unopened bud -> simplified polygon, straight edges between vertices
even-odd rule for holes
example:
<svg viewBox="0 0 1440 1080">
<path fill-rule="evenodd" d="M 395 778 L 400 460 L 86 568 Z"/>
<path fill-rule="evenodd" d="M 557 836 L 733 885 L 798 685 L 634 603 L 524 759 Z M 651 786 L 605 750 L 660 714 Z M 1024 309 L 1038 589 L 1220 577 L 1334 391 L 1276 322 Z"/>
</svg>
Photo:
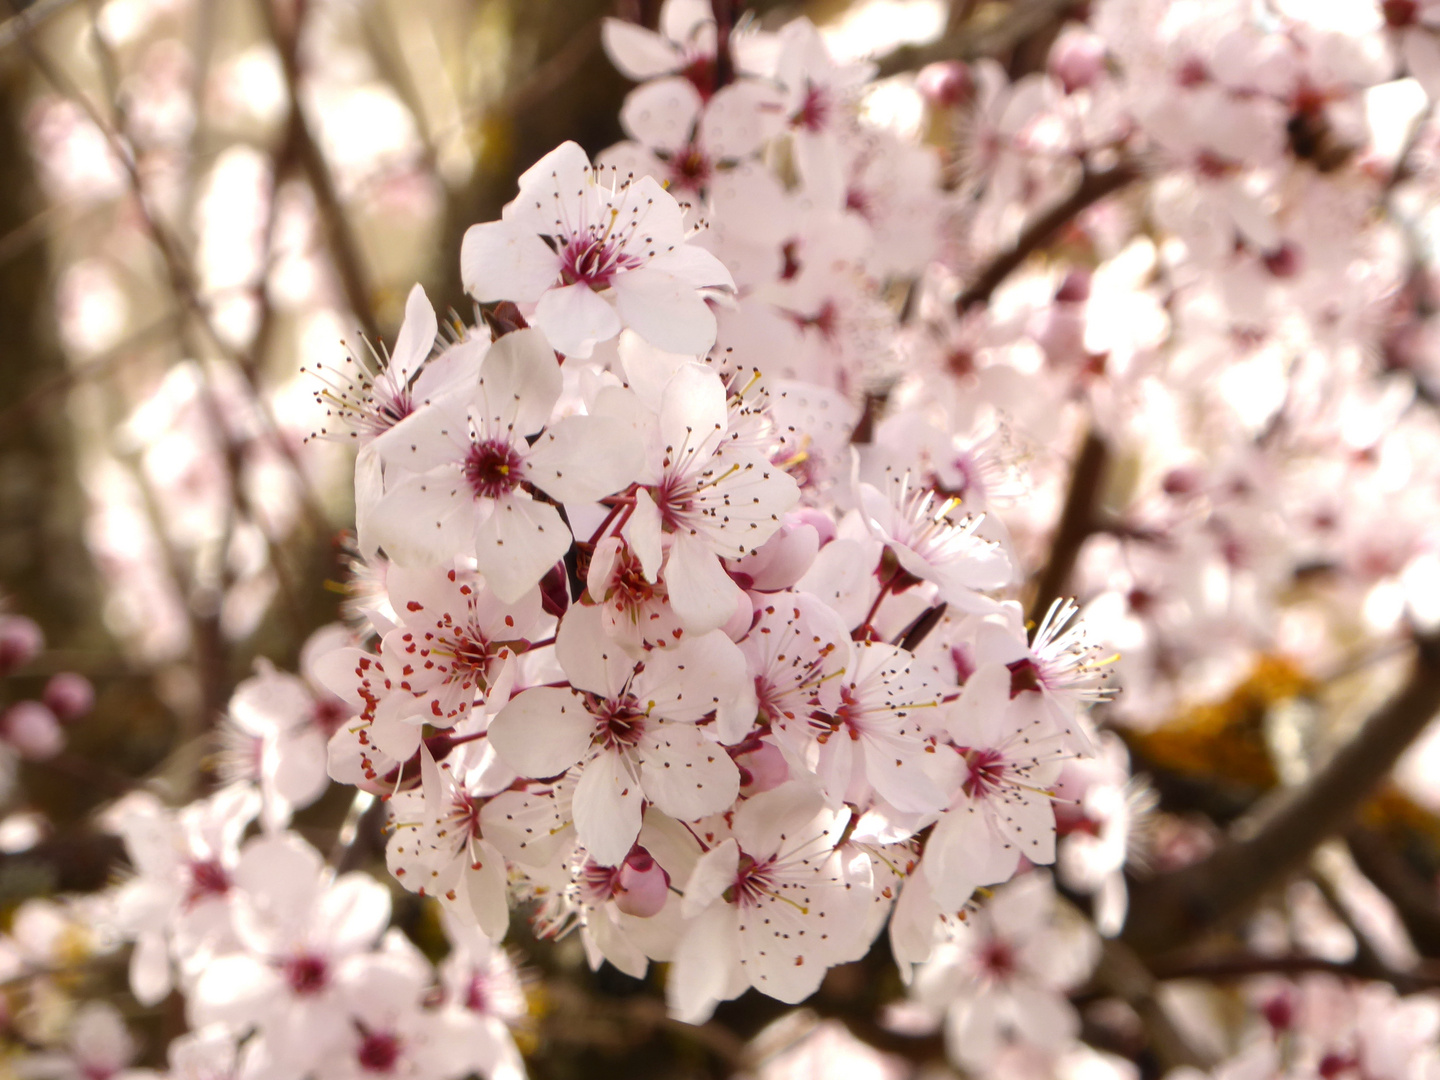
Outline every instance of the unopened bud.
<svg viewBox="0 0 1440 1080">
<path fill-rule="evenodd" d="M 616 905 L 622 912 L 636 917 L 647 918 L 658 914 L 665 905 L 669 892 L 670 879 L 668 874 L 643 847 L 635 846 L 620 869 L 615 881 L 614 898 Z"/>
<path fill-rule="evenodd" d="M 761 743 L 757 748 L 738 755 L 734 759 L 741 772 L 742 793 L 748 797 L 778 787 L 789 779 L 789 768 L 783 754 L 778 747 L 770 743 Z"/>
<path fill-rule="evenodd" d="M 73 721 L 89 713 L 94 706 L 95 694 L 92 684 L 84 676 L 71 672 L 62 672 L 53 676 L 48 682 L 43 692 L 42 701 L 61 721 Z"/>
<path fill-rule="evenodd" d="M 1295 277 L 1303 267 L 1299 247 L 1287 241 L 1271 251 L 1264 253 L 1263 264 L 1272 275 L 1282 279 Z"/>
<path fill-rule="evenodd" d="M 1100 38 L 1087 30 L 1076 28 L 1063 34 L 1051 48 L 1047 64 L 1050 74 L 1060 83 L 1066 94 L 1094 85 L 1103 73 L 1105 65 L 1105 46 Z"/>
<path fill-rule="evenodd" d="M 916 78 L 916 88 L 927 103 L 934 108 L 945 109 L 954 108 L 970 101 L 974 93 L 974 80 L 969 68 L 959 61 L 950 60 L 931 63 L 922 68 Z"/>
<path fill-rule="evenodd" d="M 31 760 L 45 760 L 53 757 L 63 749 L 65 738 L 58 720 L 53 712 L 42 703 L 35 701 L 22 701 L 12 706 L 5 714 L 0 726 L 0 735 L 24 757 Z"/>
<path fill-rule="evenodd" d="M 14 615 L 0 615 L 0 675 L 30 662 L 44 648 L 44 635 L 37 623 L 27 617 Z"/>
</svg>

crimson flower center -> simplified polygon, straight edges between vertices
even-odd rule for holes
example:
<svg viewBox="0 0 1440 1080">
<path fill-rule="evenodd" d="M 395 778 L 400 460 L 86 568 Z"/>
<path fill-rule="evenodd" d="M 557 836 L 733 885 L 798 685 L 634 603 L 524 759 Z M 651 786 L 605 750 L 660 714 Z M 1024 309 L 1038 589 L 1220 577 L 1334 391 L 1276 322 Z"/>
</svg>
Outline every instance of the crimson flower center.
<svg viewBox="0 0 1440 1080">
<path fill-rule="evenodd" d="M 707 155 L 692 142 L 680 150 L 669 162 L 669 169 L 673 186 L 688 190 L 697 191 L 702 188 L 711 175 L 712 165 Z"/>
<path fill-rule="evenodd" d="M 566 285 L 584 283 L 597 290 L 608 287 L 616 273 L 643 265 L 642 259 L 625 251 L 622 239 L 606 232 L 596 236 L 593 231 L 572 237 L 559 251 L 561 262 L 560 276 Z"/>
<path fill-rule="evenodd" d="M 637 745 L 645 729 L 646 715 L 634 707 L 634 699 L 627 696 L 623 702 L 597 702 L 591 710 L 597 721 L 595 740 L 606 749 L 631 749 Z"/>
<path fill-rule="evenodd" d="M 311 954 L 299 954 L 284 963 L 284 975 L 292 991 L 299 996 L 307 996 L 317 993 L 325 988 L 328 983 L 328 966 L 324 958 Z"/>
<path fill-rule="evenodd" d="M 1000 788 L 1007 766 L 1001 754 L 994 749 L 966 749 L 963 754 L 968 771 L 963 787 L 966 794 L 971 797 L 984 796 Z"/>
<path fill-rule="evenodd" d="M 186 903 L 192 906 L 204 899 L 223 896 L 229 891 L 230 883 L 227 871 L 217 859 L 203 860 L 190 863 L 191 884 Z"/>
<path fill-rule="evenodd" d="M 523 459 L 508 442 L 498 439 L 492 439 L 472 445 L 462 467 L 463 474 L 476 497 L 497 498 L 519 487 Z"/>
<path fill-rule="evenodd" d="M 825 88 L 810 84 L 807 88 L 805 96 L 798 110 L 791 118 L 792 125 L 813 132 L 818 132 L 823 129 L 832 109 L 832 103 Z"/>
<path fill-rule="evenodd" d="M 379 1073 L 391 1073 L 399 1060 L 401 1045 L 397 1036 L 387 1033 L 366 1032 L 357 1055 L 359 1064 L 365 1071 Z"/>
<path fill-rule="evenodd" d="M 1018 969 L 1017 957 L 1008 943 L 997 940 L 991 940 L 982 945 L 978 952 L 977 960 L 983 974 L 997 981 L 1005 981 L 1015 975 Z"/>
<path fill-rule="evenodd" d="M 773 879 L 774 857 L 758 862 L 752 856 L 741 852 L 733 885 L 726 893 L 725 899 L 742 907 L 756 907 L 764 898 L 775 894 Z"/>
<path fill-rule="evenodd" d="M 1011 675 L 1010 697 L 1012 700 L 1025 691 L 1040 692 L 1043 688 L 1043 680 L 1041 671 L 1031 658 L 1023 658 L 1007 665 Z"/>
</svg>

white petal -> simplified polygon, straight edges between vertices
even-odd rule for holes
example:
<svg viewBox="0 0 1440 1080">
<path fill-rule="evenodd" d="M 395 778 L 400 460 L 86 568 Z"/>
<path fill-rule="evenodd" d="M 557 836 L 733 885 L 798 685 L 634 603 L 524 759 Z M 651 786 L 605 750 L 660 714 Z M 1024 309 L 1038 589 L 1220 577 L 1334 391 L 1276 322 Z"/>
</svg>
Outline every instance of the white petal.
<svg viewBox="0 0 1440 1080">
<path fill-rule="evenodd" d="M 140 934 L 136 939 L 129 966 L 129 976 L 132 992 L 141 1005 L 148 1007 L 156 1005 L 168 995 L 172 987 L 170 962 L 164 936 L 157 934 Z"/>
<path fill-rule="evenodd" d="M 384 484 L 382 462 L 372 442 L 361 447 L 355 461 L 354 494 L 356 525 L 356 542 L 360 555 L 368 560 L 378 551 L 379 543 L 371 534 L 377 507 L 384 494 Z"/>
<path fill-rule="evenodd" d="M 609 640 L 604 630 L 602 610 L 597 606 L 573 605 L 565 615 L 557 632 L 556 659 L 574 687 L 610 698 L 617 696 L 633 673 L 634 662 Z"/>
<path fill-rule="evenodd" d="M 340 876 L 322 895 L 315 909 L 315 929 L 335 955 L 345 955 L 369 949 L 379 940 L 390 920 L 391 898 L 388 888 L 366 873 L 357 871 Z"/>
<path fill-rule="evenodd" d="M 722 894 L 734 884 L 739 862 L 739 847 L 733 837 L 725 840 L 700 856 L 683 890 L 682 915 L 687 918 L 691 918 L 721 900 Z"/>
<path fill-rule="evenodd" d="M 733 711 L 732 705 L 743 707 L 755 699 L 745 692 L 747 687 L 753 692 L 753 680 L 749 675 L 744 655 L 732 641 L 718 630 L 702 635 L 690 635 L 671 647 L 649 653 L 644 670 L 634 681 L 634 690 L 656 715 L 666 720 L 697 721 L 713 711 Z M 751 707 L 746 722 L 754 722 L 755 709 Z"/>
<path fill-rule="evenodd" d="M 393 484 L 371 514 L 368 534 L 372 542 L 384 548 L 387 556 L 398 564 L 412 566 L 436 566 L 447 563 L 473 547 L 478 514 L 474 500 L 458 471 L 448 471 L 407 476 Z"/>
<path fill-rule="evenodd" d="M 702 107 L 700 96 L 692 83 L 683 77 L 672 77 L 647 82 L 628 93 L 621 110 L 620 121 L 626 133 L 650 148 L 674 151 L 686 146 Z"/>
<path fill-rule="evenodd" d="M 579 762 L 589 746 L 596 729 L 596 721 L 584 708 L 582 699 L 570 690 L 556 687 L 537 687 L 525 691 L 507 704 L 491 722 L 487 737 L 503 761 L 523 777 L 536 778 L 557 776 Z"/>
<path fill-rule="evenodd" d="M 574 212 L 588 199 L 594 200 L 596 187 L 589 157 L 575 141 L 566 141 L 545 155 L 518 178 L 519 196 L 506 206 L 503 213 L 504 221 L 530 226 L 537 234 L 552 235 L 568 234 L 570 226 L 577 218 Z"/>
<path fill-rule="evenodd" d="M 642 570 L 648 580 L 655 583 L 660 572 L 663 554 L 662 543 L 662 520 L 658 509 L 647 489 L 640 489 L 636 493 L 634 510 L 625 528 L 625 534 L 635 555 L 640 561 Z"/>
<path fill-rule="evenodd" d="M 613 751 L 604 751 L 589 763 L 583 771 L 574 796 L 574 814 L 577 834 L 581 843 L 599 864 L 617 867 L 627 856 L 640 830 L 642 794 L 638 780 L 631 776 L 622 755 Z"/>
<path fill-rule="evenodd" d="M 618 70 L 627 77 L 637 82 L 674 72 L 684 67 L 685 61 L 682 50 L 656 33 L 630 22 L 606 17 L 602 24 L 602 41 L 607 55 Z"/>
<path fill-rule="evenodd" d="M 564 844 L 574 845 L 574 830 L 569 828 L 572 811 L 570 796 L 574 792 L 571 782 L 568 795 L 564 783 L 537 790 L 505 791 L 487 801 L 481 812 L 482 833 L 507 857 L 528 866 L 542 867 L 550 863 Z"/>
<path fill-rule="evenodd" d="M 537 301 L 559 278 L 560 260 L 535 231 L 521 224 L 501 221 L 470 226 L 462 241 L 461 259 L 462 279 L 466 291 L 482 303 L 504 300 L 526 303 Z"/>
<path fill-rule="evenodd" d="M 615 276 L 612 285 L 620 318 L 650 344 L 669 352 L 703 356 L 714 345 L 716 336 L 716 317 L 693 285 L 659 269 L 641 267 Z"/>
<path fill-rule="evenodd" d="M 718 904 L 710 907 L 690 923 L 676 950 L 666 985 L 666 999 L 672 1015 L 686 1023 L 697 1024 L 709 1019 L 717 1003 L 729 996 L 735 974 L 740 967 L 737 943 L 737 913 L 732 905 Z"/>
<path fill-rule="evenodd" d="M 744 599 L 744 593 L 725 571 L 717 555 L 706 541 L 687 532 L 674 534 L 664 572 L 670 602 L 686 631 L 693 634 L 703 634 L 725 625 L 737 609 L 737 603 Z"/>
<path fill-rule="evenodd" d="M 593 416 L 570 416 L 546 430 L 536 441 L 526 458 L 526 476 L 531 482 L 562 503 L 592 502 L 626 487 L 637 478 L 643 466 L 644 449 L 633 429 L 612 418 Z"/>
<path fill-rule="evenodd" d="M 507 875 L 504 859 L 494 847 L 483 840 L 476 844 L 478 866 L 472 865 L 467 868 L 463 881 L 469 910 L 476 920 L 482 932 L 496 942 L 504 938 L 508 925 Z"/>
<path fill-rule="evenodd" d="M 477 388 L 471 398 L 472 413 L 488 422 L 486 437 L 503 439 L 522 448 L 515 437 L 532 435 L 549 422 L 556 402 L 563 390 L 563 378 L 551 345 L 540 331 L 530 328 L 503 335 L 489 350 L 482 365 Z"/>
<path fill-rule="evenodd" d="M 713 288 L 734 290 L 735 284 L 730 272 L 723 262 L 710 251 L 696 244 L 675 245 L 672 250 L 658 255 L 648 264 L 648 268 L 668 275 L 695 288 Z"/>
<path fill-rule="evenodd" d="M 1006 716 L 1010 700 L 1011 672 L 1002 664 L 989 664 L 972 673 L 964 685 L 960 697 L 952 707 L 949 723 L 950 734 L 957 745 L 964 747 L 993 748 L 1003 743 L 1006 733 Z"/>
<path fill-rule="evenodd" d="M 879 795 L 897 809 L 910 814 L 939 811 L 949 800 L 926 774 L 924 767 L 926 756 L 923 745 L 915 734 L 890 732 L 866 732 L 860 740 L 865 763 L 866 777 Z"/>
<path fill-rule="evenodd" d="M 783 124 L 778 93 L 762 82 L 745 80 L 724 87 L 715 93 L 707 105 L 700 123 L 700 131 L 704 148 L 716 159 L 732 159 L 745 158 L 759 150 L 762 143 Z"/>
<path fill-rule="evenodd" d="M 569 549 L 572 537 L 555 507 L 512 492 L 497 502 L 489 518 L 475 533 L 475 558 L 488 586 L 502 602 L 512 604 L 519 601 Z"/>
<path fill-rule="evenodd" d="M 666 813 L 679 820 L 692 821 L 728 809 L 739 795 L 740 772 L 727 752 L 706 737 L 691 723 L 661 723 L 652 734 L 647 732 L 642 748 L 641 778 L 646 797 Z"/>
<path fill-rule="evenodd" d="M 622 318 L 611 305 L 583 282 L 546 291 L 537 304 L 533 322 L 542 329 L 555 348 L 565 355 L 585 359 L 592 355 L 595 345 L 612 338 L 621 330 Z"/>
<path fill-rule="evenodd" d="M 979 813 L 964 805 L 942 816 L 935 826 L 926 847 L 924 858 L 925 875 L 935 902 L 942 911 L 955 912 L 962 907 L 979 884 L 979 876 L 986 876 L 986 866 L 977 859 L 977 852 L 989 852 L 993 842 L 985 822 Z"/>
<path fill-rule="evenodd" d="M 422 286 L 416 283 L 408 295 L 404 318 L 388 368 L 402 387 L 408 384 L 433 349 L 438 332 L 438 326 L 434 310 Z"/>
</svg>

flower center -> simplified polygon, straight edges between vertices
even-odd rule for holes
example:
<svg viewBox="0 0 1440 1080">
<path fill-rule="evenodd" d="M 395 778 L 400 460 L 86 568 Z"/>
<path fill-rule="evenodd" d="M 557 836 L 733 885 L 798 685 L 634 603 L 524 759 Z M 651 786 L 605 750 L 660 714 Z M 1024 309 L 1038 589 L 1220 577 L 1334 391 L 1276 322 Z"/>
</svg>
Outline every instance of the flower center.
<svg viewBox="0 0 1440 1080">
<path fill-rule="evenodd" d="M 612 898 L 617 890 L 618 880 L 622 867 L 608 867 L 602 866 L 587 858 L 581 873 L 579 882 L 581 898 L 593 904 L 599 904 Z"/>
<path fill-rule="evenodd" d="M 709 158 L 692 142 L 680 150 L 669 162 L 670 177 L 672 185 L 686 190 L 699 191 L 711 175 L 712 167 Z"/>
<path fill-rule="evenodd" d="M 969 797 L 983 797 L 999 789 L 1003 780 L 1006 767 L 1003 757 L 998 751 L 987 749 L 967 749 L 962 753 L 968 769 L 967 777 L 962 788 Z"/>
<path fill-rule="evenodd" d="M 598 291 L 607 287 L 617 272 L 634 268 L 643 264 L 643 259 L 624 251 L 623 240 L 607 231 L 597 236 L 593 232 L 573 236 L 560 251 L 561 263 L 560 276 L 566 285 L 583 283 Z"/>
<path fill-rule="evenodd" d="M 312 711 L 311 722 L 328 737 L 333 735 L 353 714 L 352 710 L 345 702 L 335 697 L 323 697 L 316 701 Z"/>
<path fill-rule="evenodd" d="M 1010 697 L 1012 700 L 1025 691 L 1039 692 L 1044 688 L 1040 670 L 1033 660 L 1029 658 L 1023 658 L 1007 665 L 1011 673 Z"/>
<path fill-rule="evenodd" d="M 775 895 L 774 884 L 772 880 L 774 865 L 773 857 L 761 862 L 742 852 L 739 860 L 734 883 L 725 893 L 725 899 L 742 907 L 753 907 L 758 905 L 764 897 Z"/>
<path fill-rule="evenodd" d="M 832 109 L 832 103 L 826 90 L 813 84 L 809 84 L 800 107 L 791 118 L 791 125 L 812 132 L 820 132 L 824 127 Z"/>
<path fill-rule="evenodd" d="M 636 746 L 645 729 L 646 715 L 633 707 L 633 698 L 627 697 L 624 702 L 600 702 L 591 710 L 597 721 L 595 741 L 607 749 L 630 749 Z"/>
<path fill-rule="evenodd" d="M 1006 981 L 1016 973 L 1018 968 L 1017 959 L 1013 950 L 1007 943 L 995 939 L 984 944 L 980 949 L 977 959 L 983 974 L 998 981 Z"/>
<path fill-rule="evenodd" d="M 328 984 L 328 966 L 324 958 L 311 954 L 300 954 L 289 959 L 284 965 L 284 973 L 289 986 L 296 995 L 306 996 L 318 993 Z"/>
<path fill-rule="evenodd" d="M 230 883 L 227 871 L 218 860 L 197 861 L 190 864 L 191 882 L 186 904 L 192 906 L 204 899 L 223 896 L 229 891 Z"/>
<path fill-rule="evenodd" d="M 499 439 L 493 439 L 472 445 L 462 467 L 464 476 L 476 498 L 497 498 L 515 489 L 520 484 L 520 473 L 523 460 L 509 443 Z"/>
<path fill-rule="evenodd" d="M 400 1053 L 400 1041 L 394 1034 L 366 1032 L 357 1056 L 360 1065 L 365 1071 L 379 1073 L 389 1073 L 393 1071 L 398 1061 Z"/>
</svg>

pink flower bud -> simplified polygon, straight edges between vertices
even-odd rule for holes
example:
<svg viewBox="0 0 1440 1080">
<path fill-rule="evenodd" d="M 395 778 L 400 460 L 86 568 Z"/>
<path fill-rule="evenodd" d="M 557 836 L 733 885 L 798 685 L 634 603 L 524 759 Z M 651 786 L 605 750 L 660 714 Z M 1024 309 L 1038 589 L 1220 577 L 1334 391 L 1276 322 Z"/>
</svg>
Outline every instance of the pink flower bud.
<svg viewBox="0 0 1440 1080">
<path fill-rule="evenodd" d="M 1204 477 L 1200 469 L 1190 466 L 1179 466 L 1167 472 L 1162 481 L 1162 490 L 1168 495 L 1176 497 L 1190 496 L 1197 493 L 1204 487 Z"/>
<path fill-rule="evenodd" d="M 48 682 L 43 693 L 43 703 L 62 721 L 73 721 L 89 713 L 94 706 L 95 694 L 92 684 L 84 676 L 71 672 L 62 672 L 53 676 Z"/>
<path fill-rule="evenodd" d="M 967 103 L 974 95 L 974 80 L 969 68 L 961 62 L 952 60 L 935 62 L 925 66 L 917 75 L 916 88 L 928 104 L 935 108 L 948 109 Z"/>
<path fill-rule="evenodd" d="M 55 714 L 42 703 L 35 701 L 22 701 L 12 706 L 5 714 L 0 726 L 0 733 L 23 757 L 33 760 L 45 760 L 58 754 L 64 746 L 65 738 Z"/>
<path fill-rule="evenodd" d="M 44 635 L 37 623 L 25 616 L 3 615 L 0 619 L 0 673 L 4 673 L 29 662 L 44 648 Z"/>
<path fill-rule="evenodd" d="M 823 547 L 836 538 L 837 532 L 836 523 L 831 515 L 819 509 L 808 507 L 800 507 L 786 515 L 786 520 L 793 523 L 809 525 L 815 529 L 819 538 L 819 545 Z"/>
<path fill-rule="evenodd" d="M 1296 276 L 1302 268 L 1302 260 L 1299 247 L 1287 241 L 1273 250 L 1265 253 L 1262 258 L 1265 268 L 1275 277 L 1284 279 Z"/>
<path fill-rule="evenodd" d="M 1086 322 L 1083 310 L 1079 305 L 1058 301 L 1049 308 L 1037 313 L 1032 319 L 1031 336 L 1044 352 L 1049 362 L 1058 367 L 1082 364 L 1086 357 L 1084 342 Z"/>
<path fill-rule="evenodd" d="M 762 742 L 757 748 L 738 755 L 734 759 L 741 772 L 742 794 L 749 796 L 776 788 L 789 779 L 789 768 L 783 754 L 776 745 Z"/>
<path fill-rule="evenodd" d="M 721 629 L 733 640 L 737 641 L 744 637 L 750 630 L 755 618 L 755 610 L 748 593 L 741 592 L 737 594 L 734 612 Z"/>
<path fill-rule="evenodd" d="M 656 915 L 664 907 L 669 891 L 670 878 L 667 872 L 657 864 L 647 850 L 637 845 L 631 852 L 616 876 L 614 898 L 616 905 L 622 912 L 637 917 L 646 918 Z"/>
<path fill-rule="evenodd" d="M 1095 84 L 1104 72 L 1105 62 L 1105 47 L 1100 38 L 1086 30 L 1076 28 L 1066 32 L 1052 46 L 1048 59 L 1048 68 L 1051 75 L 1060 83 L 1067 95 Z"/>
</svg>

